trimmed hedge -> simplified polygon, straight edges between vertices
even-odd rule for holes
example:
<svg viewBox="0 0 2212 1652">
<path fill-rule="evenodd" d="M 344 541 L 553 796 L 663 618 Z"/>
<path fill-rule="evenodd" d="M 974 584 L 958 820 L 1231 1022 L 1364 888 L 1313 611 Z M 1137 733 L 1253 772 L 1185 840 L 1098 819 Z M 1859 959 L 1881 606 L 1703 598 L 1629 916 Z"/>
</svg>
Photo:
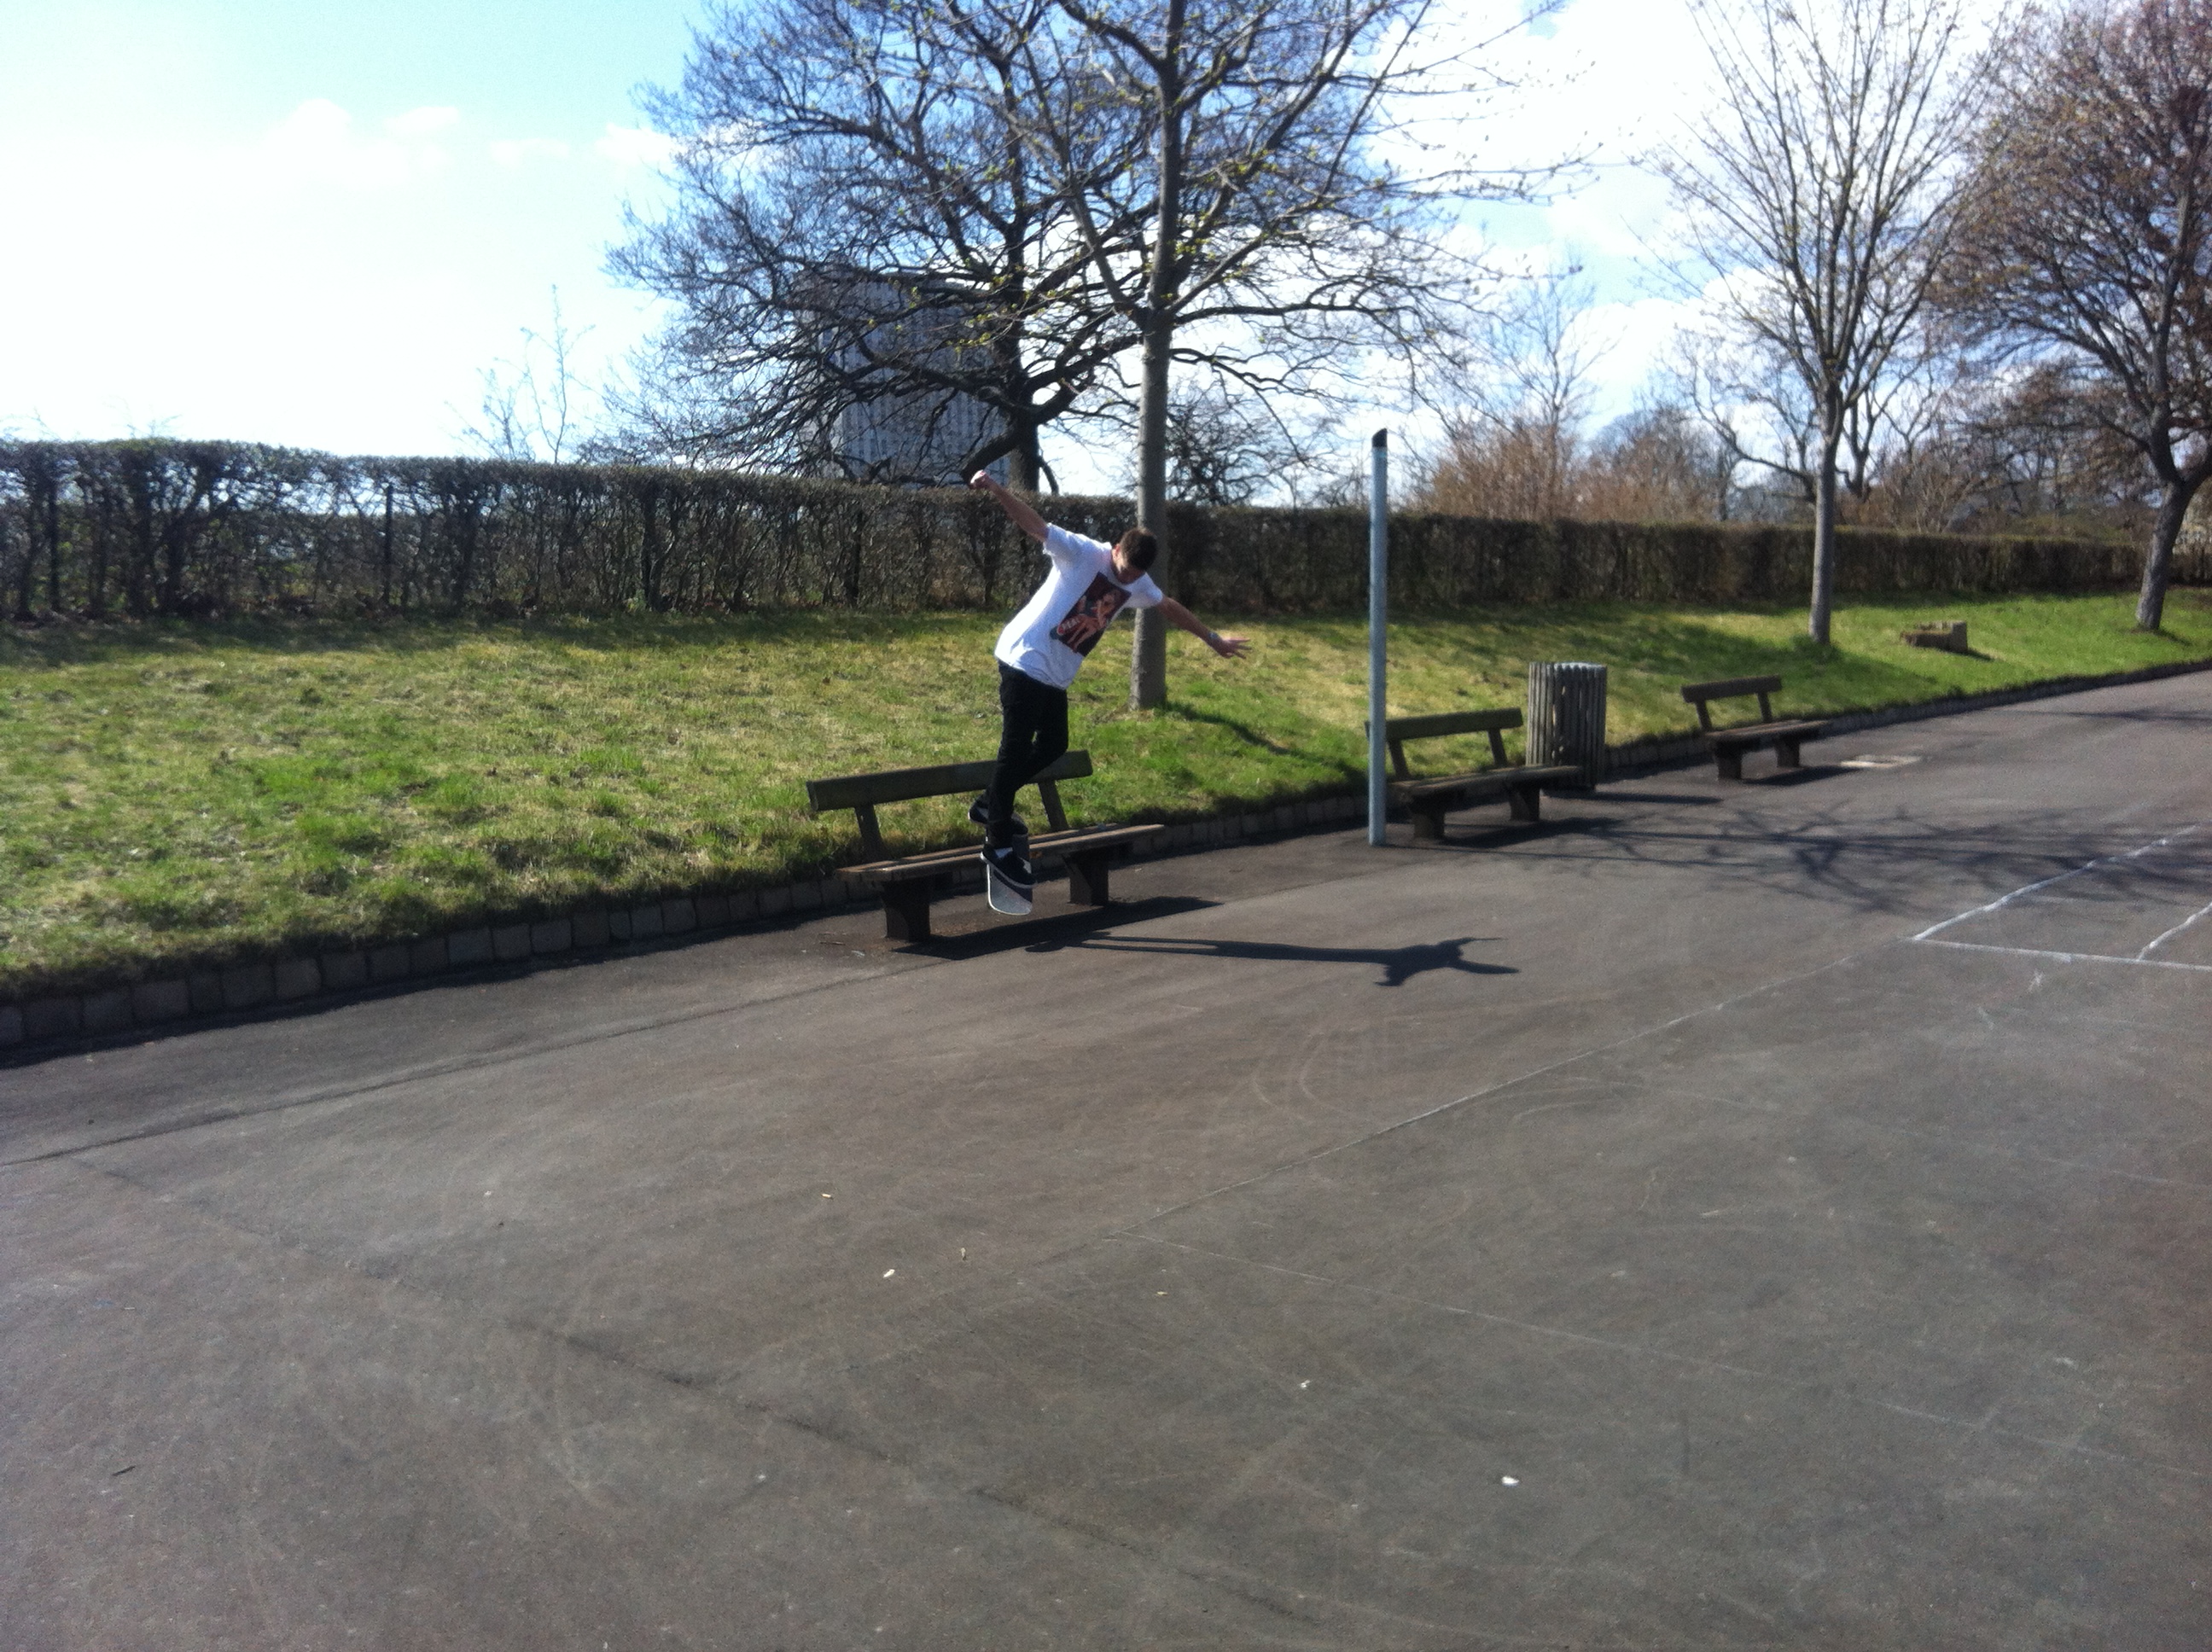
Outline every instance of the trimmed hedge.
<svg viewBox="0 0 2212 1652">
<path fill-rule="evenodd" d="M 197 615 L 272 609 L 301 611 L 731 610 L 767 607 L 1000 608 L 1020 599 L 1035 580 L 1029 553 L 992 501 L 961 489 L 912 490 L 738 472 L 438 459 L 352 458 L 237 443 L 152 440 L 98 443 L 0 442 L 0 604 L 17 613 Z M 1810 583 L 1810 530 L 1773 525 L 1524 522 L 1402 513 L 1392 522 L 1392 600 L 1417 610 L 1598 598 L 1649 601 L 1800 600 Z M 1173 508 L 1168 586 L 1191 605 L 1222 613 L 1351 611 L 1365 603 L 1366 524 L 1358 510 Z M 2141 549 L 2121 543 L 1846 531 L 1841 537 L 1838 592 L 2084 591 L 2130 587 L 2140 577 Z M 1108 539 L 1129 525 L 1127 500 L 1060 495 L 1047 507 L 1056 521 Z M 2212 578 L 2212 554 L 2201 546 L 2176 555 L 2177 583 Z"/>
</svg>

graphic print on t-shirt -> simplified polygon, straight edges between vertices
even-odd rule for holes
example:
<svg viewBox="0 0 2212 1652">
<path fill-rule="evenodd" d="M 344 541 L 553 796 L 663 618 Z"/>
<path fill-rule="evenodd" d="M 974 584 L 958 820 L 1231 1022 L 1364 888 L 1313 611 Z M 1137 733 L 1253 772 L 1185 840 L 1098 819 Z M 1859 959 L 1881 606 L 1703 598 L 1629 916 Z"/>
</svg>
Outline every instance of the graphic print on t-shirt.
<svg viewBox="0 0 2212 1652">
<path fill-rule="evenodd" d="M 1127 592 L 1100 573 L 1052 633 L 1055 638 L 1076 653 L 1087 656 L 1128 598 Z"/>
</svg>

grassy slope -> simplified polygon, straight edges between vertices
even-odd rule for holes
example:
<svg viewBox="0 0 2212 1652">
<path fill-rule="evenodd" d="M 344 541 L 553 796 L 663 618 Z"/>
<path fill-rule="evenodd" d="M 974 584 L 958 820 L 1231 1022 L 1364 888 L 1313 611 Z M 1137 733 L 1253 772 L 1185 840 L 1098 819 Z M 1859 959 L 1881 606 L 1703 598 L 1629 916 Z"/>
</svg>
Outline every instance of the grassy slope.
<svg viewBox="0 0 2212 1652">
<path fill-rule="evenodd" d="M 122 981 L 242 953 L 433 931 L 485 913 L 526 914 L 672 890 L 742 885 L 853 859 L 852 817 L 807 818 L 799 782 L 809 776 L 989 755 L 996 737 L 991 616 L 800 614 L 727 618 L 624 618 L 514 623 L 188 623 L 0 633 L 0 997 L 37 985 Z M 2212 655 L 2212 609 L 2186 592 L 2172 603 L 2165 635 L 2134 634 L 2127 598 L 1940 599 L 1844 609 L 1829 653 L 1802 640 L 1802 612 L 1583 605 L 1407 618 L 1392 632 L 1394 712 L 1521 702 L 1528 659 L 1595 659 L 1610 665 L 1612 738 L 1690 727 L 1676 685 L 1694 678 L 1776 671 L 1789 683 L 1778 709 L 1805 713 L 1902 703 L 2034 680 Z M 1101 776 L 1068 791 L 1076 818 L 1174 817 L 1353 787 L 1364 759 L 1364 622 L 1328 618 L 1249 623 L 1255 658 L 1230 666 L 1174 638 L 1170 708 L 1152 716 L 1124 710 L 1123 650 L 1110 639 L 1077 688 L 1074 739 L 1094 752 Z M 884 820 L 895 850 L 964 838 L 958 802 L 901 805 Z M 1905 623 L 1967 617 L 1979 658 L 1905 648 L 1895 638 Z M 1479 760 L 1437 743 L 1429 762 Z"/>
</svg>

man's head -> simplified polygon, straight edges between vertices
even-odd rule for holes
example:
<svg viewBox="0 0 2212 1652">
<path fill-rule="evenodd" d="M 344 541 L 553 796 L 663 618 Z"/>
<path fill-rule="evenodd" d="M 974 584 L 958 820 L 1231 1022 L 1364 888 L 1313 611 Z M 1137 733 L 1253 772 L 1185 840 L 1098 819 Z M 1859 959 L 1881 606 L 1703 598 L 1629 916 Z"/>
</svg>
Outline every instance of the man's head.
<svg viewBox="0 0 2212 1652">
<path fill-rule="evenodd" d="M 1158 542 L 1154 534 L 1141 529 L 1133 528 L 1124 533 L 1114 548 L 1115 576 L 1123 584 L 1128 584 L 1150 569 L 1158 556 Z"/>
</svg>

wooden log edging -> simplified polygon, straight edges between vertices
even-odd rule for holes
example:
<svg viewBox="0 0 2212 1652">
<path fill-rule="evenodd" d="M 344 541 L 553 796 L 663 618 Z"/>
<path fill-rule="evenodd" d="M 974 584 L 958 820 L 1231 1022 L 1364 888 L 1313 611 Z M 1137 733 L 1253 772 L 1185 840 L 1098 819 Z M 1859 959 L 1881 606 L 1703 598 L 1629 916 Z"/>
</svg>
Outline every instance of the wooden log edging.
<svg viewBox="0 0 2212 1652">
<path fill-rule="evenodd" d="M 688 936 L 702 938 L 809 914 L 873 906 L 879 893 L 865 880 L 835 873 L 751 891 L 685 895 L 622 908 L 597 904 L 543 920 L 471 926 L 430 937 L 310 955 L 284 956 L 120 987 L 52 995 L 0 1007 L 0 1051 L 33 1054 L 36 1047 L 137 1031 L 171 1030 L 217 1016 L 288 1009 L 313 999 L 539 960 L 558 961 Z M 2093 677 L 2069 677 L 2012 689 L 1826 717 L 1830 738 L 1899 724 L 2210 671 L 2211 659 Z M 1170 826 L 1152 854 L 1174 853 L 1253 838 L 1336 829 L 1364 819 L 1364 792 L 1206 817 Z M 1617 777 L 1710 761 L 1702 735 L 1644 738 L 1607 746 L 1607 775 Z M 955 885 L 981 887 L 980 869 Z"/>
</svg>

